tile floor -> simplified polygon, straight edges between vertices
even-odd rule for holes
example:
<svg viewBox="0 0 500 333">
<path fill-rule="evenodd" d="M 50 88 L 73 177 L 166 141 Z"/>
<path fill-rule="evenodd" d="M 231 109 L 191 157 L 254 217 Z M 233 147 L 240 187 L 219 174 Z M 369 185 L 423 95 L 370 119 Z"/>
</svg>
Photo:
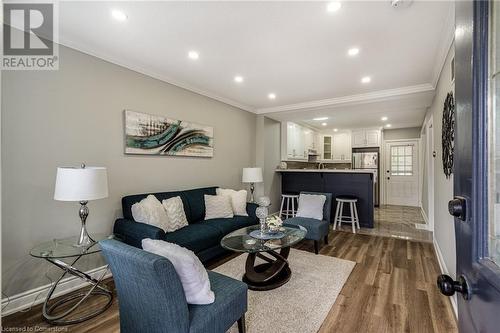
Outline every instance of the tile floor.
<svg viewBox="0 0 500 333">
<path fill-rule="evenodd" d="M 374 217 L 374 229 L 362 228 L 356 232 L 363 234 L 397 238 L 409 240 L 428 242 L 432 242 L 433 238 L 432 232 L 421 228 L 425 226 L 425 222 L 422 216 L 420 207 L 396 206 L 388 205 L 385 205 L 375 208 Z M 352 232 L 351 225 L 346 223 L 341 226 L 341 231 Z"/>
</svg>

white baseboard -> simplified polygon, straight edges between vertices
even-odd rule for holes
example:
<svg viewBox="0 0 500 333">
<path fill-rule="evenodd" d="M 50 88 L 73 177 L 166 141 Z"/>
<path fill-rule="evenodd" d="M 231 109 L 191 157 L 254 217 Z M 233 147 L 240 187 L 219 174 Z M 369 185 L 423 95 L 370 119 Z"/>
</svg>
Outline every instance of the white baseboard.
<svg viewBox="0 0 500 333">
<path fill-rule="evenodd" d="M 4 316 L 23 310 L 27 309 L 33 306 L 43 303 L 51 287 L 51 283 L 46 285 L 41 286 L 7 298 L 2 299 L 2 311 L 1 315 Z M 89 284 L 84 282 L 79 278 L 71 276 L 62 280 L 61 281 L 52 297 L 57 297 L 72 292 Z M 92 277 L 98 279 L 106 270 L 108 266 L 102 266 L 86 272 L 88 274 Z M 107 278 L 113 276 L 109 270 L 103 278 Z"/>
<path fill-rule="evenodd" d="M 416 228 L 419 229 L 431 231 L 433 231 L 433 229 L 430 225 L 428 217 L 422 207 L 421 205 L 421 213 L 425 222 L 425 225 L 419 224 L 415 224 Z"/>
<path fill-rule="evenodd" d="M 433 241 L 434 248 L 437 256 L 438 261 L 442 274 L 445 274 L 450 275 L 450 273 L 446 265 L 441 251 L 435 239 Z M 453 309 L 454 309 L 455 317 L 458 318 L 457 297 L 456 293 L 455 295 L 451 296 L 450 299 Z"/>
</svg>

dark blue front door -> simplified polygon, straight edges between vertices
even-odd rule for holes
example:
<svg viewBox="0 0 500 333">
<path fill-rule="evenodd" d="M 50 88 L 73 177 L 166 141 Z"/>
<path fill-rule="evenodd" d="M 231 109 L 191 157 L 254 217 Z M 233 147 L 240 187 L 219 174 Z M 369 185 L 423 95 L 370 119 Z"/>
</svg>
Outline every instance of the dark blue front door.
<svg viewBox="0 0 500 333">
<path fill-rule="evenodd" d="M 450 211 L 455 217 L 455 225 L 457 257 L 457 281 L 452 282 L 441 276 L 440 287 L 445 292 L 458 291 L 458 317 L 460 332 L 500 332 L 500 160 L 500 77 L 495 76 L 500 68 L 500 3 L 481 1 L 456 1 L 455 73 L 456 117 L 454 157 L 454 189 L 455 199 L 449 204 Z"/>
</svg>

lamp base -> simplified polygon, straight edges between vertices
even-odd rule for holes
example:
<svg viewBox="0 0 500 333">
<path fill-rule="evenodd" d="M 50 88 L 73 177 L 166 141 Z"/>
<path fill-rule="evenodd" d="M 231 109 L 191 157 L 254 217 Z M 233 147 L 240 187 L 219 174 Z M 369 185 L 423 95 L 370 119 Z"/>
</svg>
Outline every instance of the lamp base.
<svg viewBox="0 0 500 333">
<path fill-rule="evenodd" d="M 81 228 L 78 240 L 76 244 L 73 246 L 80 247 L 88 247 L 95 244 L 96 243 L 90 236 L 86 228 L 86 220 L 88 216 L 89 212 L 89 210 L 87 206 L 87 201 L 82 201 L 80 202 L 81 206 L 79 211 L 79 215 L 81 220 Z"/>
<path fill-rule="evenodd" d="M 251 183 L 250 186 L 251 195 L 250 200 L 251 203 L 255 203 L 254 197 L 254 193 L 255 187 L 254 183 Z"/>
</svg>

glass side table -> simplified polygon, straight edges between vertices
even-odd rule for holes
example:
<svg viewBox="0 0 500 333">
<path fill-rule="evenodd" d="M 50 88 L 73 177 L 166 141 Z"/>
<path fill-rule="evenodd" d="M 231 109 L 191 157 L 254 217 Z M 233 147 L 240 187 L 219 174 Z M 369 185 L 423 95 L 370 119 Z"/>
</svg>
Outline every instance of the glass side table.
<svg viewBox="0 0 500 333">
<path fill-rule="evenodd" d="M 78 237 L 74 237 L 63 239 L 57 239 L 39 244 L 30 251 L 30 255 L 37 258 L 45 259 L 50 263 L 58 267 L 63 271 L 61 275 L 52 285 L 47 295 L 43 305 L 42 315 L 47 322 L 56 325 L 67 325 L 79 323 L 94 317 L 104 312 L 111 304 L 113 296 L 111 291 L 100 284 L 106 274 L 108 269 L 100 276 L 97 279 L 80 270 L 74 266 L 79 259 L 86 255 L 97 253 L 101 251 L 98 241 L 111 238 L 117 238 L 113 235 L 95 234 L 91 237 L 97 242 L 87 247 L 79 247 L 75 245 Z M 72 275 L 86 282 L 90 285 L 90 289 L 85 292 L 70 293 L 66 295 L 49 305 L 54 292 L 61 280 L 68 275 Z M 107 298 L 107 302 L 101 306 L 94 308 L 90 311 L 85 312 L 80 316 L 69 319 L 66 318 L 76 311 L 83 302 L 92 295 L 97 296 L 103 296 Z M 57 309 L 70 302 L 75 304 L 59 313 L 54 313 Z M 69 264 L 61 259 L 71 259 Z"/>
</svg>

